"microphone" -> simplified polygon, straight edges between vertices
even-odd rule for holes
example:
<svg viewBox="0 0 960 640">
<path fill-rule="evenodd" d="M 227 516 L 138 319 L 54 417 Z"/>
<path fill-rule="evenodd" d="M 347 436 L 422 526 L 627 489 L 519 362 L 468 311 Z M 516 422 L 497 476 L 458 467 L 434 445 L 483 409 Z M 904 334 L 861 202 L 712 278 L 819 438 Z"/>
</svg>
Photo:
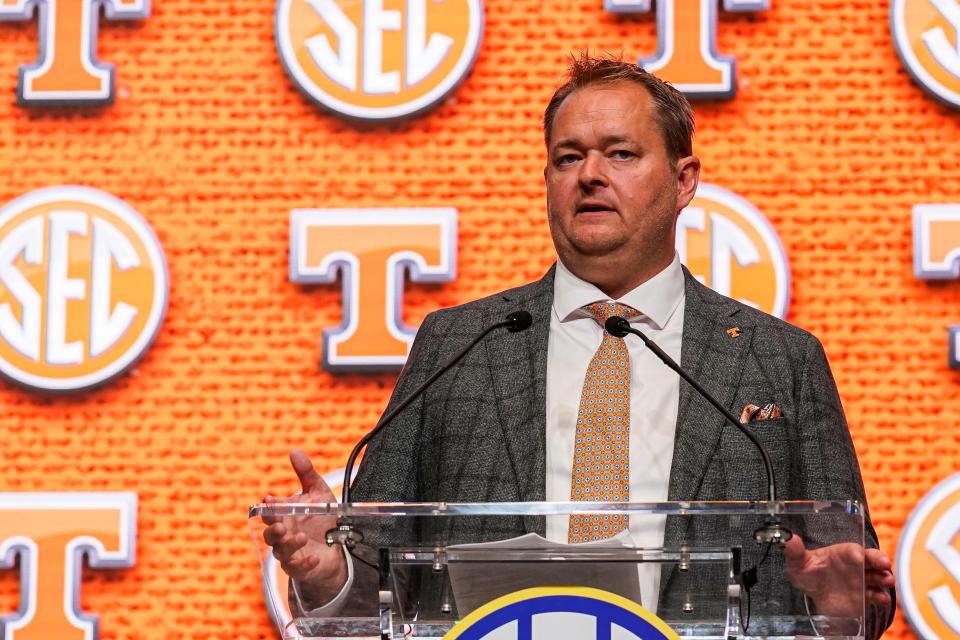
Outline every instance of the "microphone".
<svg viewBox="0 0 960 640">
<path fill-rule="evenodd" d="M 625 318 L 611 315 L 605 322 L 604 329 L 615 337 L 624 338 L 628 333 L 638 336 L 647 348 L 651 350 L 663 363 L 674 371 L 722 414 L 726 420 L 747 437 L 760 453 L 766 471 L 768 500 L 772 503 L 777 501 L 777 490 L 774 470 L 767 450 L 754 434 L 747 430 L 739 420 L 654 342 L 639 330 L 632 327 Z M 753 534 L 758 543 L 776 542 L 782 545 L 793 536 L 792 532 L 781 524 L 775 515 Z"/>
<path fill-rule="evenodd" d="M 404 409 L 416 399 L 442 375 L 452 368 L 489 334 L 499 328 L 505 328 L 512 333 L 524 331 L 533 324 L 532 314 L 524 310 L 518 310 L 507 315 L 505 319 L 486 328 L 472 340 L 469 344 L 456 354 L 392 409 L 381 417 L 376 426 L 357 443 L 350 454 L 345 469 L 341 500 L 342 504 L 350 504 L 350 481 L 357 456 L 368 443 Z M 362 539 L 362 535 L 354 531 L 346 519 L 342 518 L 337 528 L 326 532 L 327 545 L 339 542 L 351 547 Z"/>
</svg>

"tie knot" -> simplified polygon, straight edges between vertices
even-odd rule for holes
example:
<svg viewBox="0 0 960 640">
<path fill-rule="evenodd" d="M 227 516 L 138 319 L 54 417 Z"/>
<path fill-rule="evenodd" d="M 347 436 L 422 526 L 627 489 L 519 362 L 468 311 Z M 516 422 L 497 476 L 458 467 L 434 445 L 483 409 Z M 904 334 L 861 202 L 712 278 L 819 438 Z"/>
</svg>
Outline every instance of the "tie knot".
<svg viewBox="0 0 960 640">
<path fill-rule="evenodd" d="M 615 316 L 619 316 L 627 319 L 639 315 L 637 311 L 628 305 L 614 302 L 599 302 L 588 305 L 584 307 L 602 326 L 608 318 Z"/>
</svg>

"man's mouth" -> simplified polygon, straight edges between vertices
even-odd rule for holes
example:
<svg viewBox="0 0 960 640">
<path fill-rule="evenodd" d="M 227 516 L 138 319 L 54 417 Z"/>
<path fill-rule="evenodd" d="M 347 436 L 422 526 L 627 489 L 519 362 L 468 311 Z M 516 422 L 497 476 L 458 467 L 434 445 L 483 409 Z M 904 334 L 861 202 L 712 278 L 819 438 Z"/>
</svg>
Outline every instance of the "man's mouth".
<svg viewBox="0 0 960 640">
<path fill-rule="evenodd" d="M 608 204 L 599 202 L 583 202 L 577 208 L 577 214 L 602 213 L 615 213 L 616 209 L 612 206 Z"/>
</svg>

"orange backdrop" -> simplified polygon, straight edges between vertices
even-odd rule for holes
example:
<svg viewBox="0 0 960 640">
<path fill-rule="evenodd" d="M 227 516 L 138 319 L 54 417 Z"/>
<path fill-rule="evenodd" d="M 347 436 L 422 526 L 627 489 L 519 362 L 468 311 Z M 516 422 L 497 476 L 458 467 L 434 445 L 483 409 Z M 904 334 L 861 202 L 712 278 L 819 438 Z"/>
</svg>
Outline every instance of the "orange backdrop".
<svg viewBox="0 0 960 640">
<path fill-rule="evenodd" d="M 282 70 L 273 39 L 272 1 L 155 0 L 150 18 L 136 24 L 101 22 L 98 58 L 117 64 L 116 104 L 92 109 L 16 107 L 16 67 L 37 57 L 37 22 L 0 24 L 0 202 L 51 184 L 85 184 L 115 194 L 140 212 L 154 228 L 168 257 L 171 281 L 169 312 L 153 347 L 131 372 L 100 389 L 53 398 L 4 384 L 0 481 L 2 491 L 135 491 L 140 496 L 137 560 L 134 568 L 84 573 L 82 608 L 100 614 L 102 638 L 273 638 L 262 600 L 257 567 L 246 529 L 245 508 L 269 491 L 284 495 L 297 490 L 285 456 L 291 446 L 303 446 L 328 470 L 342 466 L 350 445 L 375 422 L 393 386 L 395 375 L 332 375 L 319 369 L 321 330 L 340 324 L 340 285 L 303 287 L 288 282 L 289 211 L 298 207 L 450 206 L 459 210 L 458 278 L 452 284 L 407 286 L 405 322 L 416 326 L 428 312 L 539 277 L 554 258 L 543 216 L 541 112 L 571 50 L 622 51 L 628 58 L 649 55 L 657 48 L 654 16 L 619 17 L 602 11 L 602 0 L 486 0 L 486 32 L 473 72 L 445 103 L 429 113 L 397 125 L 354 125 L 323 112 L 298 91 Z M 733 100 L 698 104 L 696 150 L 704 160 L 704 180 L 741 194 L 769 217 L 784 243 L 794 276 L 789 320 L 819 335 L 831 359 L 856 443 L 881 544 L 892 555 L 904 519 L 924 492 L 959 466 L 960 439 L 955 428 L 960 374 L 947 369 L 946 325 L 960 321 L 960 289 L 955 282 L 925 283 L 912 276 L 911 206 L 960 201 L 959 113 L 935 101 L 913 83 L 897 58 L 888 28 L 888 0 L 772 0 L 771 9 L 747 15 L 720 13 L 717 48 L 738 60 L 738 93 Z M 16 572 L 0 571 L 0 613 L 17 608 Z M 887 637 L 911 635 L 901 616 Z"/>
</svg>

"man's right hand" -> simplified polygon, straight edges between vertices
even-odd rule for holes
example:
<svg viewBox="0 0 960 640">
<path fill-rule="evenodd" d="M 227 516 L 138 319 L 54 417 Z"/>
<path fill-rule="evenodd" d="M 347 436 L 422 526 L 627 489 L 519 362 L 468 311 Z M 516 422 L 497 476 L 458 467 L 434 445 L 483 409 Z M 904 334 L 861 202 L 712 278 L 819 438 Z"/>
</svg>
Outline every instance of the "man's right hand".
<svg viewBox="0 0 960 640">
<path fill-rule="evenodd" d="M 800 536 L 794 535 L 784 546 L 786 576 L 792 585 L 813 600 L 817 613 L 851 617 L 863 615 L 864 598 L 867 604 L 886 607 L 892 604 L 890 588 L 896 586 L 889 558 L 878 549 L 865 549 L 858 544 L 850 543 L 840 543 L 808 550 Z"/>
<path fill-rule="evenodd" d="M 263 534 L 265 542 L 273 548 L 273 554 L 289 577 L 295 581 L 306 608 L 311 609 L 328 603 L 341 591 L 347 579 L 347 567 L 344 553 L 340 545 L 326 545 L 325 533 L 336 526 L 336 516 L 330 516 L 264 517 L 264 521 L 267 526 Z M 301 494 L 288 498 L 265 497 L 265 503 L 276 505 L 291 503 L 333 503 L 337 500 L 329 487 L 315 469 L 308 455 L 296 447 L 290 451 L 290 462 L 300 482 L 302 490 Z"/>
</svg>

